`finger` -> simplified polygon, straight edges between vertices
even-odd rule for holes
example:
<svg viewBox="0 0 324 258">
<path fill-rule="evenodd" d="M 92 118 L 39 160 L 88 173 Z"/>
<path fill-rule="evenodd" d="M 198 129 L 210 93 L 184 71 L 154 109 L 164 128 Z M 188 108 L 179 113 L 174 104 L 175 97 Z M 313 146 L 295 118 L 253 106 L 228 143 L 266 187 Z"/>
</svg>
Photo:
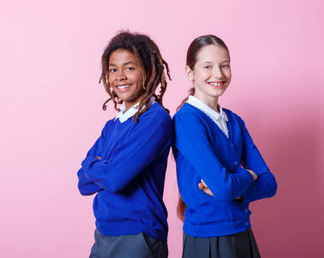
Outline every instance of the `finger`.
<svg viewBox="0 0 324 258">
<path fill-rule="evenodd" d="M 203 191 L 207 194 L 211 196 L 213 196 L 213 195 L 209 188 L 205 188 Z"/>
<path fill-rule="evenodd" d="M 204 190 L 205 188 L 205 187 L 202 183 L 198 183 L 198 186 L 200 190 Z"/>
<path fill-rule="evenodd" d="M 203 179 L 201 179 L 201 183 L 206 187 L 208 188 L 208 187 L 205 183 Z"/>
</svg>

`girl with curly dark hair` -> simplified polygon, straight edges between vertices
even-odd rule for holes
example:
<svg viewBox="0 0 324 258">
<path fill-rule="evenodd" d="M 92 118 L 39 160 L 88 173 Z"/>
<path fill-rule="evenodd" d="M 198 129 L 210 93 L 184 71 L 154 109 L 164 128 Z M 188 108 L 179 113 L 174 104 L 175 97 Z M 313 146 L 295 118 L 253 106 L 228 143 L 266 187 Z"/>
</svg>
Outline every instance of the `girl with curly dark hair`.
<svg viewBox="0 0 324 258">
<path fill-rule="evenodd" d="M 164 258 L 168 256 L 167 239 L 168 226 L 166 208 L 162 199 L 167 161 L 172 138 L 171 119 L 168 110 L 163 107 L 162 100 L 167 87 L 166 75 L 170 78 L 168 65 L 163 59 L 157 46 L 147 35 L 132 33 L 126 31 L 118 34 L 110 41 L 102 56 L 102 73 L 100 79 L 110 97 L 102 106 L 105 111 L 108 101 L 113 101 L 115 109 L 119 111 L 115 118 L 107 122 L 99 138 L 90 150 L 82 163 L 82 167 L 78 172 L 79 181 L 78 185 L 80 193 L 84 195 L 96 194 L 93 205 L 94 214 L 96 219 L 95 242 L 91 251 L 90 257 L 116 257 L 120 258 L 153 257 L 159 257 Z"/>
</svg>

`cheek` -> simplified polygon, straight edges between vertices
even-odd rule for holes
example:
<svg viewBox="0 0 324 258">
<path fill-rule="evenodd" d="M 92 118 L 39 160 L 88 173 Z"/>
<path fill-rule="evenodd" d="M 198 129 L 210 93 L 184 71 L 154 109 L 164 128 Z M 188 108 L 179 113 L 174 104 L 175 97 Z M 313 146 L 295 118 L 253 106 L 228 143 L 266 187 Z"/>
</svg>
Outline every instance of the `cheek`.
<svg viewBox="0 0 324 258">
<path fill-rule="evenodd" d="M 199 81 L 204 80 L 207 76 L 206 72 L 202 71 L 197 71 L 195 72 L 193 77 L 195 81 Z"/>
<path fill-rule="evenodd" d="M 139 84 L 141 84 L 143 80 L 142 75 L 140 74 L 135 74 L 137 75 L 132 75 L 132 79 L 138 83 Z"/>
<path fill-rule="evenodd" d="M 108 82 L 111 87 L 112 87 L 114 79 L 114 77 L 115 76 L 111 75 L 108 77 L 107 75 L 106 80 Z"/>
<path fill-rule="evenodd" d="M 230 78 L 232 77 L 231 72 L 231 70 L 227 70 L 229 71 L 225 71 L 227 72 L 225 73 L 227 78 L 231 79 Z"/>
<path fill-rule="evenodd" d="M 143 81 L 142 76 L 135 76 L 137 77 L 133 77 L 131 80 L 134 85 L 135 83 L 137 88 L 142 88 L 143 86 Z"/>
</svg>

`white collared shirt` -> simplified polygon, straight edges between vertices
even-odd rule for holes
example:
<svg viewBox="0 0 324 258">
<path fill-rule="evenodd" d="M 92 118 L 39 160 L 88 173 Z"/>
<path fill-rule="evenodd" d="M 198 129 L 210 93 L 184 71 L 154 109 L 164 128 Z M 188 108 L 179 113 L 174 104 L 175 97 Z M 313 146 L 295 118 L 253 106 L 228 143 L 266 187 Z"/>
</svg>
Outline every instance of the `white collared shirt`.
<svg viewBox="0 0 324 258">
<path fill-rule="evenodd" d="M 228 128 L 227 126 L 228 118 L 226 114 L 220 106 L 219 105 L 220 113 L 217 112 L 211 108 L 203 102 L 197 98 L 191 95 L 190 95 L 186 103 L 187 103 L 197 108 L 202 111 L 212 119 L 219 127 L 225 134 L 227 137 L 228 139 Z"/>
<path fill-rule="evenodd" d="M 140 103 L 141 102 L 138 102 L 130 108 L 125 112 L 126 109 L 125 104 L 122 105 L 120 109 L 120 113 L 119 111 L 116 117 L 115 120 L 115 122 L 118 118 L 122 124 L 124 122 L 135 115 L 138 111 L 138 107 Z M 155 98 L 156 97 L 152 96 L 149 102 L 149 106 L 154 105 L 152 104 L 156 103 Z M 142 109 L 146 108 L 145 107 L 145 105 L 144 105 Z"/>
</svg>

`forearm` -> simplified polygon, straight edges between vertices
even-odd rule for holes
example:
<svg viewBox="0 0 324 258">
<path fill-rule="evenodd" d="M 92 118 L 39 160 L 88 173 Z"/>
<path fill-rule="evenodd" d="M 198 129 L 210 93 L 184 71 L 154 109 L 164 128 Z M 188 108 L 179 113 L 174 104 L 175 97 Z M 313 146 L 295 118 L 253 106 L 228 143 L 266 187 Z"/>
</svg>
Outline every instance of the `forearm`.
<svg viewBox="0 0 324 258">
<path fill-rule="evenodd" d="M 129 183 L 154 160 L 161 155 L 168 154 L 170 148 L 172 137 L 171 122 L 168 116 L 164 122 L 159 122 L 151 119 L 143 120 L 138 124 L 136 128 L 128 138 L 117 146 L 112 152 L 108 160 L 103 156 L 101 160 L 94 156 L 89 156 L 83 161 L 82 166 L 85 171 L 85 177 L 107 191 L 116 192 L 120 191 Z"/>
<path fill-rule="evenodd" d="M 111 192 L 117 192 L 121 191 L 125 187 L 140 173 L 154 160 L 161 155 L 165 156 L 166 160 L 169 152 L 169 142 L 163 148 L 162 147 L 163 151 L 159 150 L 159 146 L 154 150 L 149 150 L 141 152 L 134 152 L 131 154 L 127 155 L 121 159 L 105 160 L 99 160 L 94 157 L 88 157 L 82 164 L 82 165 L 86 172 L 85 177 L 89 180 L 93 181 L 99 186 L 104 189 Z"/>
<path fill-rule="evenodd" d="M 202 178 L 201 180 L 198 184 L 199 189 L 203 191 L 207 194 L 211 196 L 215 196 L 214 195 L 212 192 L 206 184 Z M 253 177 L 255 182 L 258 178 L 258 177 L 252 170 L 246 169 Z M 235 198 L 234 199 L 234 200 L 243 201 L 243 195 L 241 195 Z"/>
<path fill-rule="evenodd" d="M 260 152 L 254 143 L 248 131 L 244 125 L 244 146 L 242 158 L 241 162 L 244 167 L 251 170 L 257 174 L 258 178 L 246 191 L 243 195 L 243 202 L 247 203 L 261 199 L 271 197 L 275 195 L 277 188 L 277 184 L 274 176 L 271 172 L 263 158 Z"/>
<path fill-rule="evenodd" d="M 244 194 L 254 181 L 253 175 L 244 169 L 238 167 L 235 171 L 234 173 L 226 172 L 227 179 L 222 182 L 218 182 L 211 187 L 215 190 L 211 189 L 211 191 L 216 193 L 214 198 L 227 201 L 232 200 Z"/>
<path fill-rule="evenodd" d="M 236 198 L 244 193 L 254 180 L 252 175 L 246 170 L 242 168 L 232 160 L 228 167 L 224 167 L 215 152 L 206 129 L 198 117 L 191 115 L 184 117 L 176 117 L 174 126 L 176 134 L 175 143 L 175 151 L 184 157 L 190 164 L 204 181 L 213 194 L 214 198 L 227 201 Z M 229 155 L 225 158 L 232 159 L 232 155 Z"/>
<path fill-rule="evenodd" d="M 277 190 L 277 184 L 275 178 L 271 172 L 267 173 L 266 173 L 259 175 L 258 179 L 254 182 L 251 185 L 246 191 L 243 195 L 243 202 L 248 203 L 265 198 L 269 198 L 275 195 Z"/>
<path fill-rule="evenodd" d="M 85 178 L 96 183 L 97 185 L 106 190 L 112 192 L 117 192 L 123 189 L 127 184 L 130 180 L 127 178 L 131 177 L 131 174 L 138 173 L 138 166 L 135 167 L 131 165 L 127 167 L 126 161 L 119 164 L 115 164 L 116 162 L 112 163 L 107 160 L 100 160 L 95 157 L 89 156 L 82 162 L 82 166 L 86 172 L 85 174 Z"/>
<path fill-rule="evenodd" d="M 78 174 L 78 188 L 82 196 L 83 195 L 91 195 L 96 193 L 101 190 L 103 189 L 100 187 L 92 181 L 86 178 L 85 177 L 84 169 L 82 168 L 78 171 L 77 176 Z"/>
<path fill-rule="evenodd" d="M 183 170 L 189 166 L 184 163 L 182 167 L 182 162 L 187 162 L 190 163 L 190 167 L 193 167 L 196 172 L 200 177 L 199 182 L 201 178 L 205 182 L 209 189 L 213 194 L 214 198 L 221 200 L 228 201 L 233 199 L 243 194 L 248 188 L 254 180 L 253 176 L 246 170 L 242 168 L 238 167 L 233 171 L 229 171 L 224 167 L 220 163 L 217 159 L 214 153 L 210 153 L 210 156 L 206 151 L 201 155 L 198 150 L 192 155 L 190 154 L 188 149 L 182 148 L 184 149 L 175 149 L 174 151 L 175 157 L 177 162 L 178 170 Z M 185 176 L 185 173 L 180 173 L 180 174 Z"/>
</svg>

